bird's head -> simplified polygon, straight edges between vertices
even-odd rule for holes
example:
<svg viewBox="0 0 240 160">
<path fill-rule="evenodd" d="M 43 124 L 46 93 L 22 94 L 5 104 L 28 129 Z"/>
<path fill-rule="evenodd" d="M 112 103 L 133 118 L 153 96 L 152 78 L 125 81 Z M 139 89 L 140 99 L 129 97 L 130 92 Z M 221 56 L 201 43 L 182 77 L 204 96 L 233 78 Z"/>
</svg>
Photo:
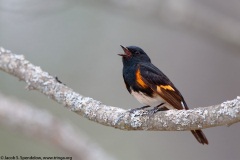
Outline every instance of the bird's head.
<svg viewBox="0 0 240 160">
<path fill-rule="evenodd" d="M 136 46 L 131 46 L 125 47 L 121 45 L 120 45 L 122 48 L 124 52 L 123 54 L 119 54 L 117 55 L 122 56 L 123 63 L 127 65 L 128 63 L 128 65 L 132 65 L 136 63 L 143 62 L 151 62 L 151 61 L 147 54 L 140 48 Z"/>
</svg>

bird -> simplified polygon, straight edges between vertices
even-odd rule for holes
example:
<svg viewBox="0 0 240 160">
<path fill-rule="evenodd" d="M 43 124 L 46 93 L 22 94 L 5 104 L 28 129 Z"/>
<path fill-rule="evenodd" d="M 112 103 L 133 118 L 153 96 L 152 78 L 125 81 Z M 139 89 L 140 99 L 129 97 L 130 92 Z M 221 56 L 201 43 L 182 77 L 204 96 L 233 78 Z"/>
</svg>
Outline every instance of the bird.
<svg viewBox="0 0 240 160">
<path fill-rule="evenodd" d="M 165 74 L 159 69 L 151 63 L 151 60 L 144 50 L 139 47 L 135 46 L 131 46 L 125 47 L 120 45 L 124 52 L 124 53 L 117 54 L 122 57 L 123 69 L 122 71 L 124 82 L 129 93 L 139 101 L 139 102 L 145 106 L 135 109 L 144 109 L 149 107 L 153 107 L 153 114 L 159 111 L 163 111 L 175 109 L 180 110 L 189 110 L 187 104 L 182 95 L 179 91 Z M 191 130 L 191 132 L 200 144 L 208 144 L 208 141 L 202 130 Z"/>
</svg>

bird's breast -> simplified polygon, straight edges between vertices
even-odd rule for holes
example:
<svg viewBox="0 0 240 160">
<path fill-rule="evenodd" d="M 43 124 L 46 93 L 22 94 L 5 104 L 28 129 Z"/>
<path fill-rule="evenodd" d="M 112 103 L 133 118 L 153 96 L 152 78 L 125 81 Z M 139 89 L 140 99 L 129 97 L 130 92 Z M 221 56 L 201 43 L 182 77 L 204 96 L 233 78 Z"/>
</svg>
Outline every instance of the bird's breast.
<svg viewBox="0 0 240 160">
<path fill-rule="evenodd" d="M 159 95 L 153 94 L 150 96 L 140 91 L 138 92 L 132 90 L 131 95 L 133 95 L 141 104 L 148 105 L 154 107 L 162 103 L 165 103 L 165 99 L 164 101 Z"/>
<path fill-rule="evenodd" d="M 164 100 L 160 95 L 153 93 L 152 96 L 150 96 L 144 93 L 139 91 L 140 92 L 133 91 L 132 89 L 131 94 L 132 95 L 141 103 L 141 104 L 146 105 L 153 107 L 155 107 L 161 104 L 162 103 L 164 103 L 163 107 L 165 107 L 169 109 L 175 109 L 175 108 Z"/>
</svg>

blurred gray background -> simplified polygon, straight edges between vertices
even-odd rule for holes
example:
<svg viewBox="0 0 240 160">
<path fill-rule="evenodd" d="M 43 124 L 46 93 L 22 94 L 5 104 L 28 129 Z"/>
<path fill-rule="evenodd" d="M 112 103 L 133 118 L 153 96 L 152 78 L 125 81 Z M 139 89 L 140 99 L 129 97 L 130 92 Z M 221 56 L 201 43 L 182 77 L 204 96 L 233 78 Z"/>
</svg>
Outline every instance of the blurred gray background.
<svg viewBox="0 0 240 160">
<path fill-rule="evenodd" d="M 111 0 L 102 0 L 98 1 L 88 0 L 0 0 L 0 46 L 10 50 L 15 53 L 24 55 L 26 59 L 53 75 L 57 75 L 61 81 L 82 95 L 91 97 L 108 105 L 126 108 L 140 107 L 141 105 L 126 91 L 122 76 L 122 65 L 121 58 L 116 55 L 122 51 L 119 45 L 137 45 L 144 49 L 151 58 L 153 63 L 163 71 L 173 82 L 182 93 L 190 108 L 201 107 L 220 103 L 226 100 L 230 100 L 240 95 L 239 85 L 240 73 L 240 1 L 209 0 L 195 1 L 179 0 L 159 1 L 155 0 L 143 1 L 125 0 L 121 1 Z M 6 73 L 0 72 L 0 92 L 8 96 L 13 97 L 47 110 L 61 119 L 74 125 L 98 144 L 109 154 L 120 160 L 172 159 L 185 160 L 240 160 L 240 124 L 235 124 L 229 127 L 217 127 L 204 130 L 209 142 L 208 146 L 200 145 L 189 132 L 156 132 L 134 131 L 123 131 L 97 124 L 76 115 L 50 99 L 38 92 L 25 90 L 25 83 Z M 50 156 L 55 155 L 65 155 L 65 153 L 51 144 L 41 139 L 34 139 L 0 125 L 0 155 Z"/>
</svg>

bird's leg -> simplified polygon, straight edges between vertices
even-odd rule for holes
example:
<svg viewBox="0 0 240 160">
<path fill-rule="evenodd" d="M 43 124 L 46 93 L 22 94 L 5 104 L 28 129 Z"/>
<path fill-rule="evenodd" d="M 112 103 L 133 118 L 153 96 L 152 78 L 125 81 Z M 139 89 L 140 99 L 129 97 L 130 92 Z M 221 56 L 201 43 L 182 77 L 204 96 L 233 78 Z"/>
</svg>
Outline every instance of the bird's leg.
<svg viewBox="0 0 240 160">
<path fill-rule="evenodd" d="M 120 122 L 125 115 L 125 113 L 127 113 L 128 111 L 128 113 L 132 114 L 136 111 L 138 110 L 142 110 L 146 108 L 151 107 L 147 105 L 148 106 L 145 106 L 137 108 L 127 110 L 127 112 L 124 113 L 119 117 L 118 118 L 117 122 L 115 123 L 118 124 Z"/>
<path fill-rule="evenodd" d="M 160 104 L 152 109 L 150 110 L 149 111 L 150 114 L 154 114 L 160 111 L 164 111 L 168 110 L 168 108 L 164 106 L 162 108 L 161 106 L 165 104 L 163 103 Z"/>
<path fill-rule="evenodd" d="M 147 106 L 140 107 L 138 108 L 130 109 L 129 112 L 132 113 L 138 110 L 142 110 L 146 108 L 151 107 L 147 105 Z"/>
</svg>

